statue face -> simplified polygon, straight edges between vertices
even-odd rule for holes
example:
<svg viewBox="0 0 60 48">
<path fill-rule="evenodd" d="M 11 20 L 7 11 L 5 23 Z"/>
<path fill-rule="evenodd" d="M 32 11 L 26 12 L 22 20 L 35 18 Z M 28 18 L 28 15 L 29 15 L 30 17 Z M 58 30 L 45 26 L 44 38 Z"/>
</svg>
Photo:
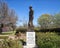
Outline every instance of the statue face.
<svg viewBox="0 0 60 48">
<path fill-rule="evenodd" d="M 32 6 L 30 6 L 29 9 L 32 10 Z"/>
<path fill-rule="evenodd" d="M 29 9 L 32 10 L 32 8 Z"/>
</svg>

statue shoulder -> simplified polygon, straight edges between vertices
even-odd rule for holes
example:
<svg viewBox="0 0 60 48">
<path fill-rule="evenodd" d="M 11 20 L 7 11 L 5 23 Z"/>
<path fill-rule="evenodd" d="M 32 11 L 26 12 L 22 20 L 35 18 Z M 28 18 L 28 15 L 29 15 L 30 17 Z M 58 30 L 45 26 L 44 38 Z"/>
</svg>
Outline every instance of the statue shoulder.
<svg viewBox="0 0 60 48">
<path fill-rule="evenodd" d="M 34 10 L 31 11 L 34 12 Z"/>
</svg>

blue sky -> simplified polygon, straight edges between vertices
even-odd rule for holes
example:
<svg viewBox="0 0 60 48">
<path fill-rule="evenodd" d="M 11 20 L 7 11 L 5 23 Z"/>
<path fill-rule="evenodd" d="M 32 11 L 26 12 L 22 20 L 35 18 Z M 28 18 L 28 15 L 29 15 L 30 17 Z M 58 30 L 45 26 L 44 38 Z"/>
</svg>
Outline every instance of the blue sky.
<svg viewBox="0 0 60 48">
<path fill-rule="evenodd" d="M 19 21 L 17 22 L 17 26 L 22 25 L 24 21 L 25 22 L 28 22 L 29 14 L 29 6 L 31 5 L 33 7 L 34 13 L 34 22 L 33 20 L 34 25 L 37 25 L 37 20 L 39 17 L 40 16 L 43 14 L 54 14 L 60 12 L 60 0 L 5 0 L 6 3 L 7 1 L 7 5 L 8 3 L 9 8 L 14 9 L 16 13 L 18 16 Z M 23 22 L 20 21 L 21 19 L 22 21 Z"/>
</svg>

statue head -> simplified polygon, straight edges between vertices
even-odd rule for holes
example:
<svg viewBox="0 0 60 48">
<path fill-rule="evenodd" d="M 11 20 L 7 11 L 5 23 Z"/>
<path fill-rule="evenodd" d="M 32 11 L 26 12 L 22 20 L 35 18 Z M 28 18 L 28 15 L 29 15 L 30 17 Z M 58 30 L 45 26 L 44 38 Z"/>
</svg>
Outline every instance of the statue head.
<svg viewBox="0 0 60 48">
<path fill-rule="evenodd" d="M 32 6 L 30 6 L 29 9 L 32 10 Z"/>
</svg>

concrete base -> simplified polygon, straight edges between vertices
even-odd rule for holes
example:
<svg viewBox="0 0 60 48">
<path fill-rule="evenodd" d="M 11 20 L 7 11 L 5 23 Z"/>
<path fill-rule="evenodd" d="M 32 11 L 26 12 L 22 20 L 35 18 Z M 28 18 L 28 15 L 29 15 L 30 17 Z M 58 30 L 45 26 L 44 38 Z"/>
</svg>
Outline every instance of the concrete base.
<svg viewBox="0 0 60 48">
<path fill-rule="evenodd" d="M 23 48 L 35 48 L 32 46 L 23 46 Z"/>
<path fill-rule="evenodd" d="M 26 45 L 29 46 L 35 46 L 35 32 L 26 32 Z"/>
<path fill-rule="evenodd" d="M 38 48 L 38 46 L 32 47 L 34 46 L 23 46 L 23 48 Z"/>
<path fill-rule="evenodd" d="M 26 46 L 22 47 L 25 48 L 35 48 L 35 44 L 36 46 L 35 41 L 35 32 L 26 32 Z"/>
<path fill-rule="evenodd" d="M 25 48 L 37 48 L 35 41 L 35 32 L 26 32 L 26 45 L 22 47 Z"/>
</svg>

